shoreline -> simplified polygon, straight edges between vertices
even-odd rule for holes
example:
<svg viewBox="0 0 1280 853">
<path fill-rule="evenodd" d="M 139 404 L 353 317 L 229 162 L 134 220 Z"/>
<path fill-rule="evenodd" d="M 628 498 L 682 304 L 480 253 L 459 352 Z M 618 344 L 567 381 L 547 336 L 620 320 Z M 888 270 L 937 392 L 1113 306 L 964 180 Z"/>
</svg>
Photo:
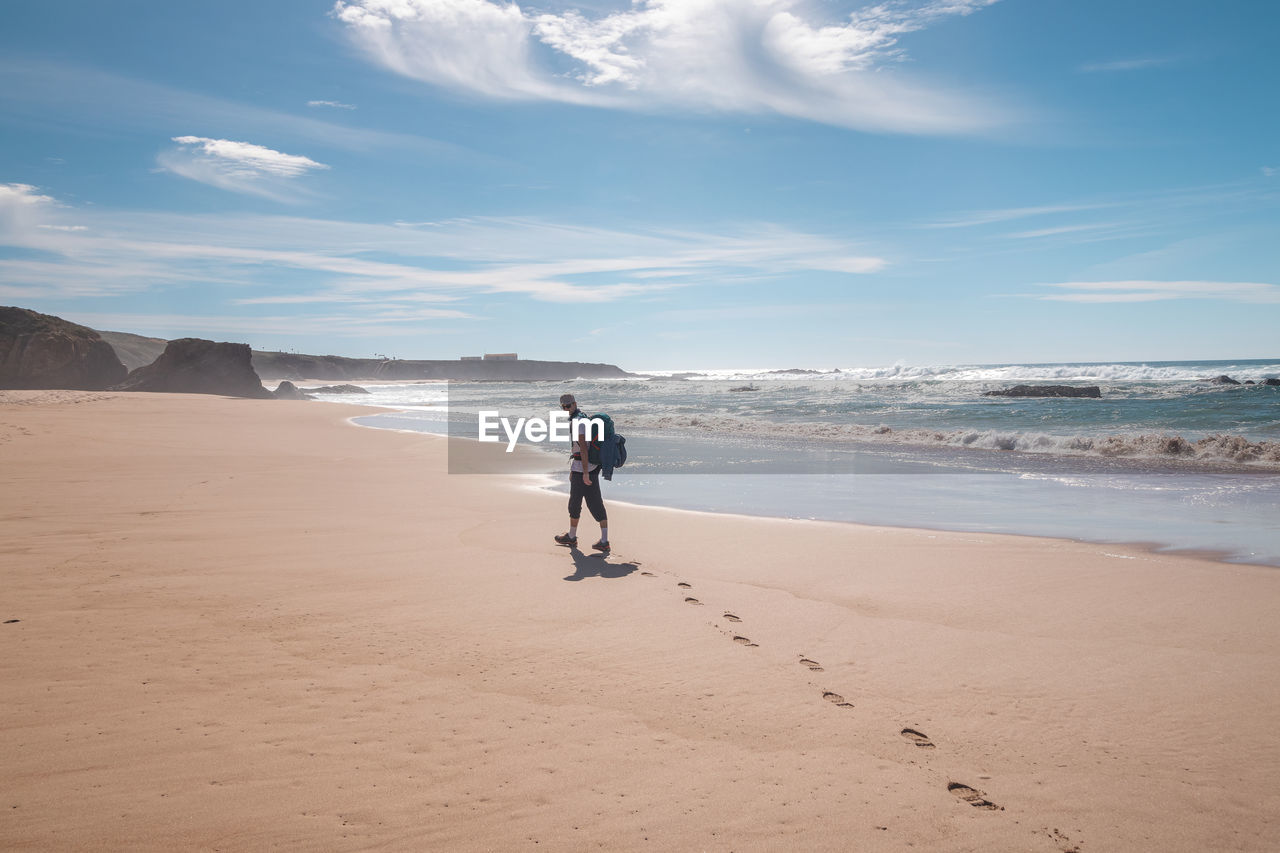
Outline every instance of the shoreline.
<svg viewBox="0 0 1280 853">
<path fill-rule="evenodd" d="M 721 516 L 749 522 L 762 520 L 851 526 L 865 530 L 892 530 L 926 534 L 947 534 L 1001 538 L 1006 537 L 1044 543 L 1058 542 L 1084 546 L 1109 547 L 1137 552 L 1131 555 L 1111 555 L 1125 559 L 1135 559 L 1143 555 L 1154 557 L 1168 556 L 1186 558 L 1213 564 L 1262 568 L 1280 568 L 1280 563 L 1254 562 L 1242 559 L 1232 559 L 1229 552 L 1203 548 L 1180 548 L 1153 541 L 1103 541 L 1063 536 L 997 531 L 973 531 L 905 524 L 873 523 L 850 520 L 790 517 L 774 515 L 693 509 L 671 506 L 633 502 L 608 497 L 607 504 L 650 510 L 660 510 L 716 517 Z M 560 485 L 555 482 L 529 488 L 552 493 L 562 498 L 566 494 L 553 490 Z"/>
<path fill-rule="evenodd" d="M 1063 541 L 1104 546 L 1133 548 L 1140 552 L 1156 555 L 1186 556 L 1226 565 L 1246 565 L 1280 568 L 1280 557 L 1255 556 L 1218 548 L 1199 546 L 1182 546 L 1153 539 L 1093 539 L 1085 537 L 1030 531 L 1005 530 L 993 531 L 966 530 L 959 527 L 931 526 L 926 523 L 871 522 L 854 519 L 823 518 L 780 515 L 763 511 L 756 513 L 742 511 L 712 510 L 680 506 L 658 502 L 631 501 L 609 496 L 609 503 L 632 506 L 752 519 L 764 518 L 800 521 L 819 521 L 863 527 L 1014 537 L 1054 541 Z M 459 437 L 396 427 L 383 427 L 357 423 L 355 415 L 347 421 L 360 428 L 434 437 L 448 441 Z M 1253 470 L 1234 472 L 1212 470 L 1191 472 L 1202 473 L 1276 477 L 1274 472 Z M 558 495 L 562 484 L 549 472 L 539 489 Z M 521 445 L 520 449 L 550 455 L 549 451 Z M 1163 470 L 1156 473 L 1175 475 L 1186 471 Z M 620 477 L 630 473 L 629 469 L 622 472 Z M 379 405 L 368 408 L 386 408 Z M 400 412 L 413 411 L 400 408 Z"/>
<path fill-rule="evenodd" d="M 998 851 L 1270 849 L 1280 811 L 1280 743 L 1268 722 L 1280 695 L 1280 576 L 1268 568 L 1157 554 L 1116 560 L 1113 547 L 997 534 L 967 534 L 618 506 L 614 556 L 604 559 L 553 546 L 564 504 L 523 478 L 444 475 L 444 444 L 382 430 L 348 430 L 358 411 L 181 395 L 58 395 L 63 402 L 0 400 L 0 510 L 11 533 L 0 555 L 9 590 L 2 620 L 11 651 L 0 663 L 10 697 L 0 714 L 10 802 L 0 836 L 7 847 L 386 849 L 900 849 Z"/>
</svg>

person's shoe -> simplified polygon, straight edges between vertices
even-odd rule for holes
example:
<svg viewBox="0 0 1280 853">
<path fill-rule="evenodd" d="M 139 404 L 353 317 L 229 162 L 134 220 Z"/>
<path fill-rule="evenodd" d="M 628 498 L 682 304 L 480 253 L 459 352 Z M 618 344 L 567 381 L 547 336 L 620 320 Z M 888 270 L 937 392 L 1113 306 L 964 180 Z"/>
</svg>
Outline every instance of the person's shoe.
<svg viewBox="0 0 1280 853">
<path fill-rule="evenodd" d="M 568 547 L 576 547 L 578 543 L 577 537 L 571 536 L 567 534 L 560 534 L 555 536 L 554 540 L 557 544 Z"/>
<path fill-rule="evenodd" d="M 598 541 L 592 545 L 592 548 L 607 554 L 611 553 L 611 547 L 608 542 Z"/>
</svg>

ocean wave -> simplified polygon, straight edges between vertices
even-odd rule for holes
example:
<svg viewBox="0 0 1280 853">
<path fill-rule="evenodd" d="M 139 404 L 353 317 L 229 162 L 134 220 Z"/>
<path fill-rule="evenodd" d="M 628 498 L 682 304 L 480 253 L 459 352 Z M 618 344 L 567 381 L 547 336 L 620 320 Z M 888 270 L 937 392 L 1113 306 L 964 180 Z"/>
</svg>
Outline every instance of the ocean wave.
<svg viewBox="0 0 1280 853">
<path fill-rule="evenodd" d="M 1280 470 L 1280 441 L 1253 441 L 1238 435 L 1210 435 L 1195 440 L 1168 434 L 1055 435 L 1043 433 L 969 429 L 936 430 L 916 428 L 895 429 L 884 425 L 871 426 L 842 423 L 787 423 L 724 415 L 631 415 L 627 423 L 637 429 L 672 430 L 745 437 L 778 438 L 910 446 L 930 446 L 992 451 L 1111 458 L 1154 459 L 1166 461 L 1221 465 L 1238 465 Z"/>
<path fill-rule="evenodd" d="M 974 365 L 916 366 L 899 364 L 876 367 L 855 367 L 818 370 L 792 369 L 751 369 L 645 372 L 646 376 L 662 379 L 678 379 L 690 381 L 782 381 L 831 382 L 1088 382 L 1101 383 L 1158 382 L 1198 382 L 1226 373 L 1241 381 L 1280 377 L 1280 362 L 1249 363 L 1203 363 L 1153 364 L 1149 363 Z"/>
</svg>

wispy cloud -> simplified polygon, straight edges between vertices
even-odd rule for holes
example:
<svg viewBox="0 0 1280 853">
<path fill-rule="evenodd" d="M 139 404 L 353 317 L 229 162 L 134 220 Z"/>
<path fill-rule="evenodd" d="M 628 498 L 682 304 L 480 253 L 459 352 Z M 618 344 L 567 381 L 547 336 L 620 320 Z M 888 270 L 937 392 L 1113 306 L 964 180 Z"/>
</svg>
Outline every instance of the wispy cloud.
<svg viewBox="0 0 1280 853">
<path fill-rule="evenodd" d="M 297 200 L 297 194 L 287 183 L 312 171 L 328 169 L 326 165 L 305 156 L 288 154 L 266 147 L 246 142 L 193 136 L 180 136 L 171 138 L 179 147 L 161 153 L 156 159 L 163 170 L 229 191 L 256 195 L 282 201 Z"/>
<path fill-rule="evenodd" d="M 801 0 L 639 0 L 628 9 L 594 16 L 577 9 L 536 14 L 491 0 L 352 0 L 335 4 L 332 15 L 345 25 L 352 40 L 375 62 L 399 74 L 435 85 L 501 99 L 547 100 L 614 108 L 648 110 L 665 108 L 777 114 L 865 130 L 931 134 L 980 132 L 1008 118 L 997 107 L 937 86 L 914 82 L 886 67 L 905 56 L 898 39 L 946 17 L 969 15 L 997 0 L 894 0 L 858 9 L 842 21 L 821 21 Z"/>
<path fill-rule="evenodd" d="M 1059 214 L 1092 211 L 1119 206 L 1119 203 L 1107 202 L 1103 203 L 1086 203 L 1047 205 L 973 211 L 950 218 L 924 223 L 921 227 L 935 229 L 968 228 L 1029 218 Z"/>
<path fill-rule="evenodd" d="M 1119 223 L 1107 222 L 1105 223 L 1091 223 L 1057 226 L 1010 233 L 1004 236 L 1015 239 L 1034 239 L 1107 229 L 1117 228 Z"/>
<path fill-rule="evenodd" d="M 1280 304 L 1280 286 L 1269 283 L 1247 282 L 1187 281 L 1155 281 L 1131 280 L 1126 281 L 1076 282 L 1048 283 L 1037 286 L 1057 288 L 1074 292 L 1039 295 L 1041 300 L 1089 303 L 1126 303 L 1189 299 L 1204 299 L 1251 303 Z"/>
<path fill-rule="evenodd" d="M 661 323 L 692 323 L 722 325 L 743 320 L 769 320 L 785 317 L 789 319 L 812 317 L 825 317 L 837 312 L 856 312 L 866 307 L 846 301 L 817 303 L 801 303 L 791 302 L 778 304 L 724 305 L 711 308 L 679 308 L 658 313 L 654 319 Z"/>
<path fill-rule="evenodd" d="M 544 301 L 581 303 L 656 298 L 677 289 L 715 285 L 747 277 L 789 277 L 813 271 L 853 275 L 881 270 L 887 263 L 847 241 L 763 224 L 702 232 L 643 229 L 629 231 L 525 219 L 474 218 L 413 225 L 360 223 L 296 217 L 156 214 L 61 206 L 35 187 L 8 184 L 0 194 L 0 245 L 29 250 L 39 255 L 0 258 L 0 280 L 25 293 L 36 287 L 48 299 L 158 291 L 197 281 L 216 288 L 228 306 L 342 306 L 354 319 L 396 310 L 416 319 L 467 319 L 474 304 L 499 293 Z M 303 271 L 306 284 L 271 285 L 274 280 L 298 281 L 288 271 Z M 83 223 L 86 232 L 43 227 Z"/>
<path fill-rule="evenodd" d="M 175 126 L 207 128 L 206 133 L 323 145 L 327 148 L 362 151 L 410 150 L 454 158 L 478 158 L 476 154 L 453 144 L 417 136 L 353 127 L 312 117 L 271 110 L 80 65 L 12 55 L 0 57 L 0 108 L 15 116 L 26 116 L 67 126 L 89 128 L 94 132 L 117 127 L 148 128 L 167 133 Z"/>
<path fill-rule="evenodd" d="M 1274 208 L 1274 192 L 1265 180 L 1257 177 L 1229 183 L 1175 188 L 1159 191 L 1135 193 L 1119 193 L 1088 199 L 1050 204 L 968 211 L 916 225 L 920 229 L 985 229 L 987 239 L 1015 241 L 1025 245 L 1012 251 L 1023 251 L 1028 241 L 1054 239 L 1059 243 L 1096 242 L 1162 234 L 1173 228 L 1219 218 L 1227 211 L 1238 212 L 1270 210 Z M 1023 220 L 1039 226 L 1015 230 L 991 228 Z M 963 251 L 970 252 L 970 242 L 965 242 Z"/>
<path fill-rule="evenodd" d="M 348 104 L 341 102 L 329 100 L 311 100 L 307 102 L 307 106 L 315 108 L 324 107 L 337 109 L 350 110 L 356 109 L 355 105 Z"/>
<path fill-rule="evenodd" d="M 288 337 L 299 335 L 323 335 L 327 337 L 375 337 L 422 330 L 421 323 L 438 318 L 413 315 L 392 315 L 354 318 L 350 315 L 334 314 L 314 316 L 281 315 L 269 316 L 160 314 L 81 312 L 67 312 L 67 318 L 97 329 L 127 329 L 136 333 L 147 333 L 170 339 L 187 335 L 244 336 L 278 335 Z M 431 335 L 464 333 L 464 328 L 453 328 L 449 324 L 440 323 L 430 325 Z"/>
<path fill-rule="evenodd" d="M 1084 73 L 1119 72 L 1137 70 L 1167 65 L 1175 61 L 1173 57 L 1145 57 L 1086 63 L 1079 66 L 1077 70 Z"/>
<path fill-rule="evenodd" d="M 246 142 L 191 136 L 179 136 L 172 140 L 182 146 L 193 146 L 205 156 L 222 164 L 230 171 L 236 171 L 255 176 L 267 175 L 287 178 L 296 177 L 314 169 L 326 169 L 330 167 L 304 156 L 287 154 L 265 147 Z"/>
</svg>

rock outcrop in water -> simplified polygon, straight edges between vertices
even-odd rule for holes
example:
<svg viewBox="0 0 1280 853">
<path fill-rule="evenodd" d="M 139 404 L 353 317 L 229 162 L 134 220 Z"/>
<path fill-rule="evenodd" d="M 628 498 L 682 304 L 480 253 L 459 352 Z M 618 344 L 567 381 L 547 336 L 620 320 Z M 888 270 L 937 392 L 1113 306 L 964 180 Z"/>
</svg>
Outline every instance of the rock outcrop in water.
<svg viewBox="0 0 1280 853">
<path fill-rule="evenodd" d="M 275 399 L 292 400 L 308 400 L 315 399 L 310 395 L 305 393 L 295 386 L 292 382 L 286 380 L 281 382 L 272 394 Z"/>
<path fill-rule="evenodd" d="M 265 399 L 273 399 L 272 393 L 263 387 L 251 363 L 251 350 L 247 344 L 226 343 L 190 338 L 170 341 L 162 354 L 151 364 L 134 370 L 114 390 L 208 394 Z"/>
<path fill-rule="evenodd" d="M 1010 388 L 984 392 L 983 396 L 1014 397 L 1101 398 L 1100 386 L 1030 385 L 1017 385 Z"/>
<path fill-rule="evenodd" d="M 1267 378 L 1262 380 L 1259 384 L 1266 386 L 1270 386 L 1275 387 L 1280 386 L 1280 379 L 1272 377 L 1273 378 Z"/>
<path fill-rule="evenodd" d="M 122 380 L 128 371 L 111 347 L 94 330 L 53 316 L 15 307 L 0 307 L 0 388 L 37 389 L 101 390 Z"/>
<path fill-rule="evenodd" d="M 1226 375 L 1221 375 L 1205 380 L 1202 380 L 1210 384 L 1221 385 L 1238 385 L 1242 384 L 1238 380 Z"/>
</svg>

